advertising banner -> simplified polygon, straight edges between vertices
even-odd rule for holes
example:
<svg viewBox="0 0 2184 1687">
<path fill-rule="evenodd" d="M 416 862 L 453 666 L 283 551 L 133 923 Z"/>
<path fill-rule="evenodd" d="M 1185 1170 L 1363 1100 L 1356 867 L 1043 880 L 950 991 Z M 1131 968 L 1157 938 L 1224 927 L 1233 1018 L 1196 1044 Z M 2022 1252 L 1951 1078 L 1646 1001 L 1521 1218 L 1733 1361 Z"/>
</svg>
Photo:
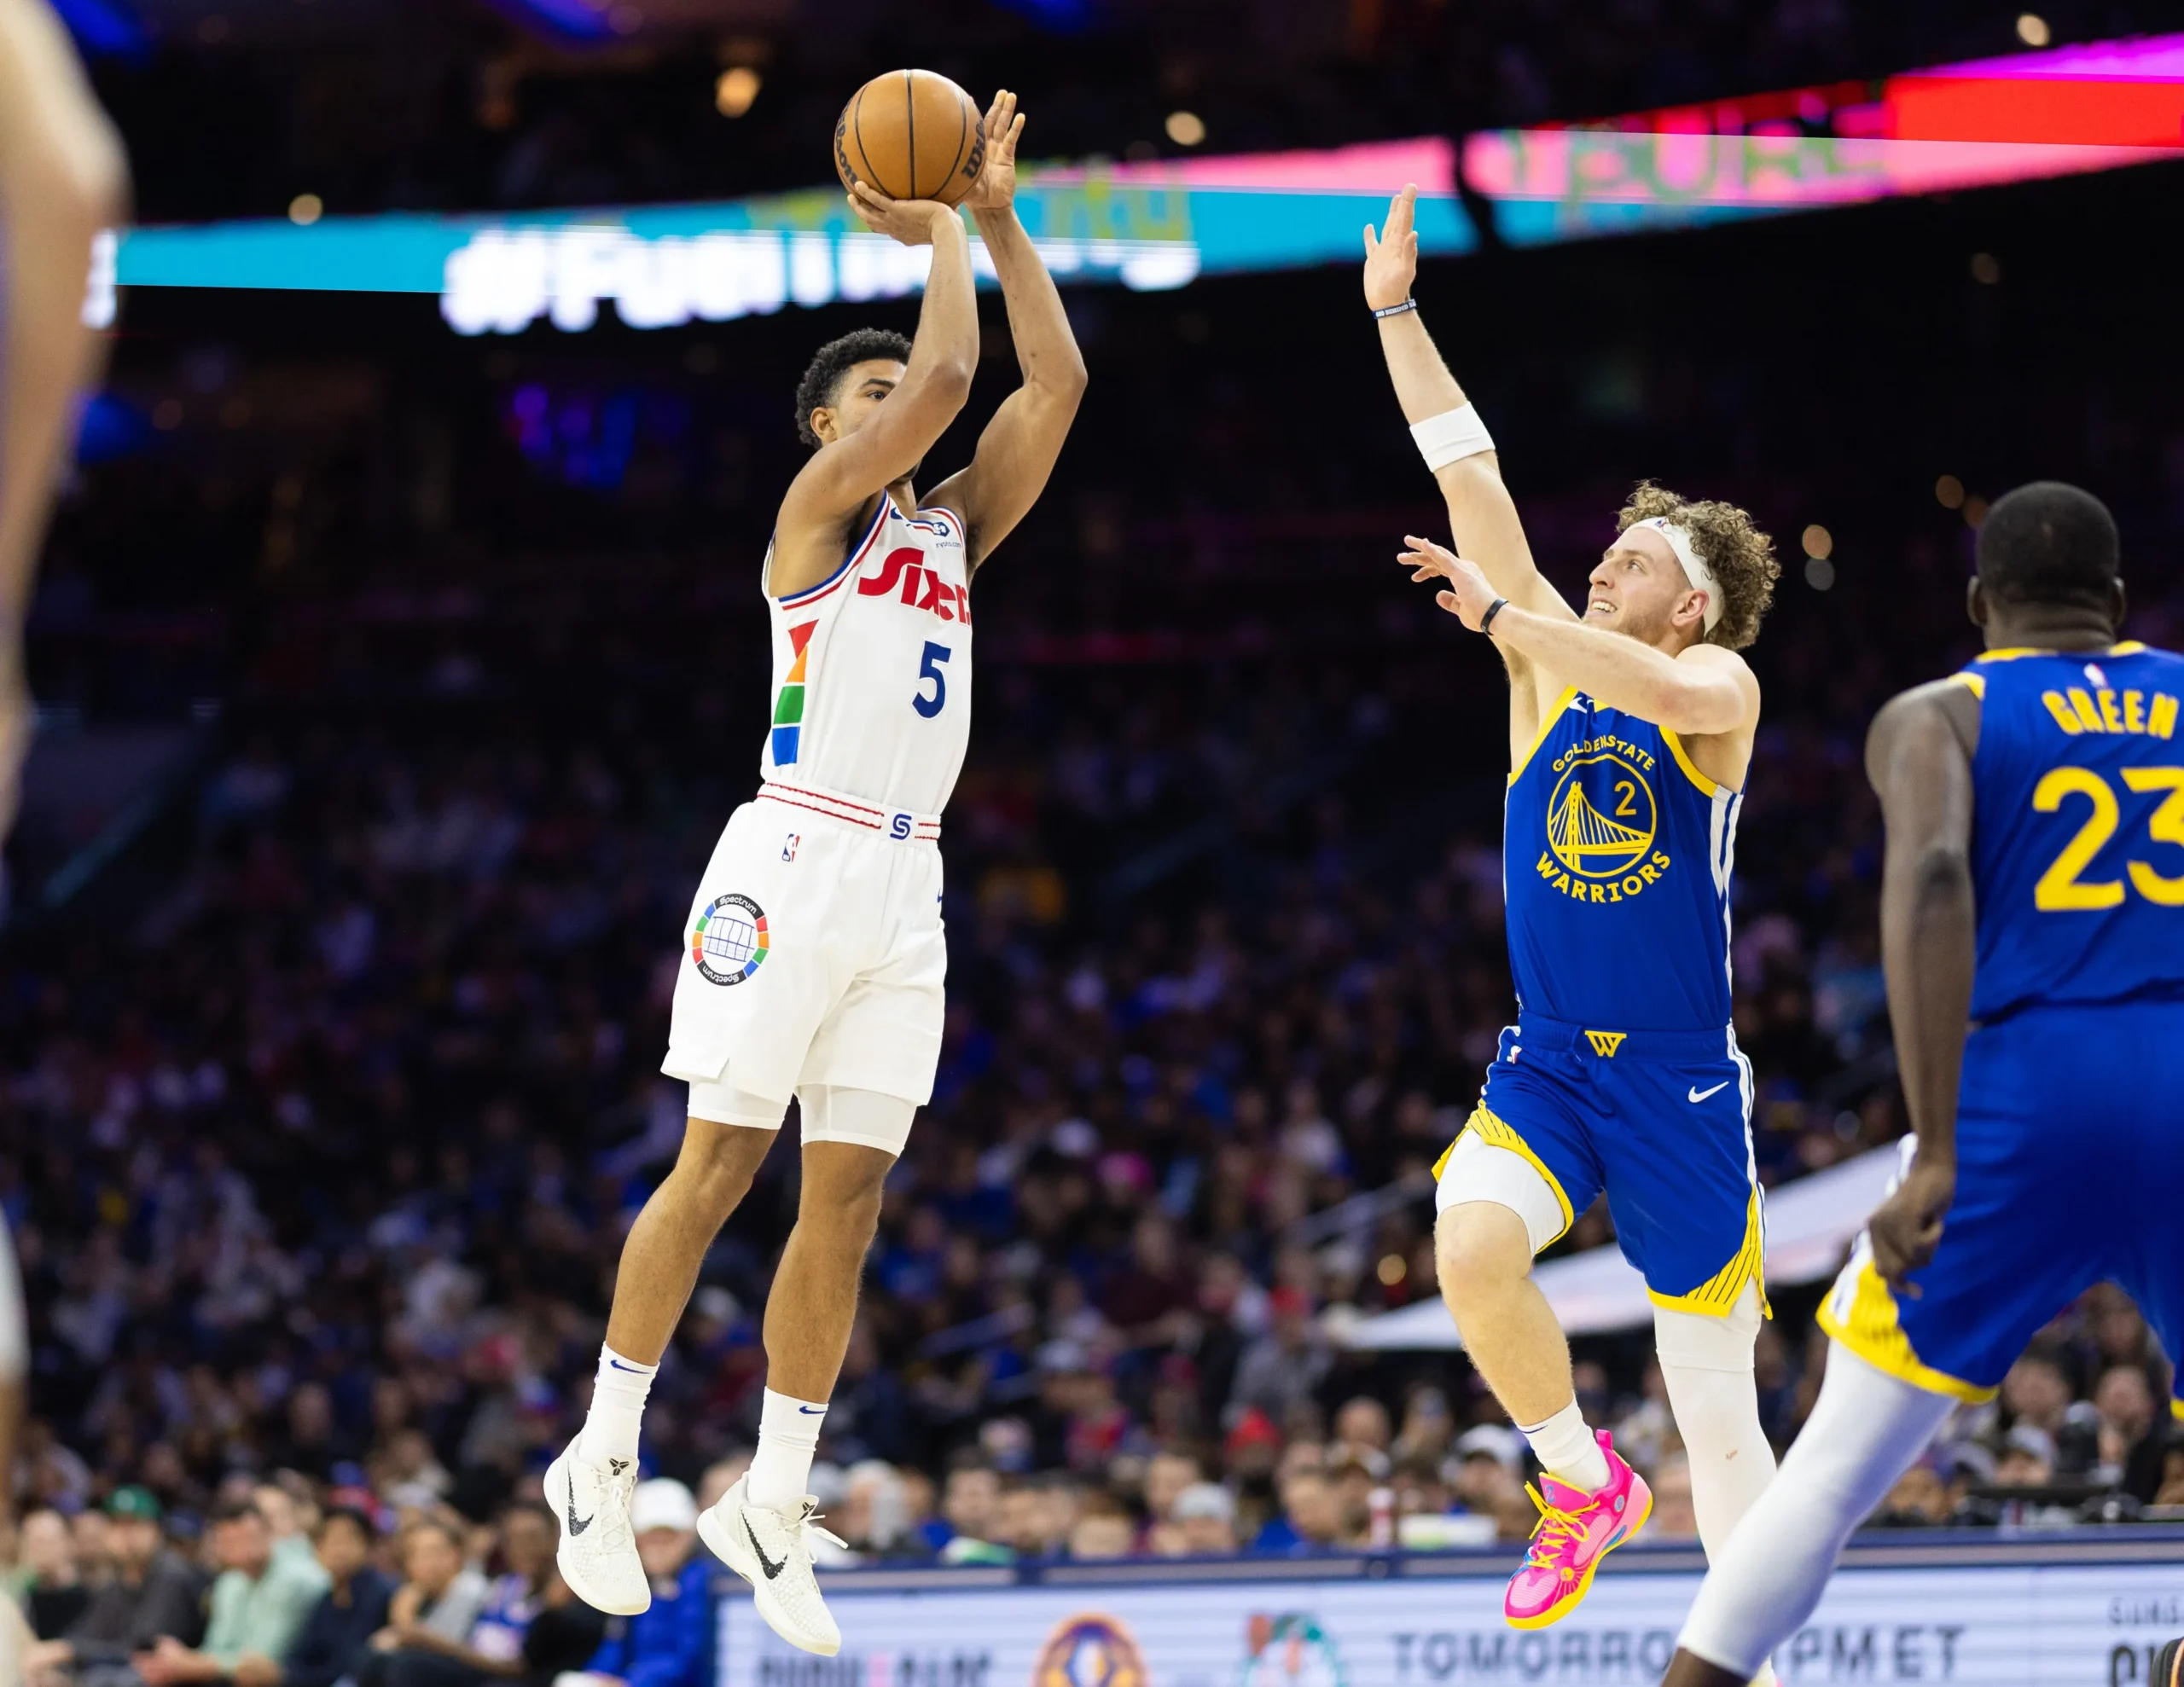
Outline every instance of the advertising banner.
<svg viewBox="0 0 2184 1687">
<path fill-rule="evenodd" d="M 841 1655 L 823 1660 L 787 1648 L 760 1623 L 746 1598 L 722 1605 L 719 1687 L 1451 1687 L 1470 1683 L 1643 1684 L 1659 1680 L 1699 1578 L 1692 1572 L 1605 1574 L 1577 1614 L 1550 1629 L 1519 1633 L 1502 1622 L 1499 1576 L 1176 1581 L 1048 1583 L 1002 1590 L 857 1592 L 852 1577 L 831 1580 L 828 1600 L 845 1637 Z M 1972 1683 L 1985 1687 L 2109 1687 L 2150 1681 L 2152 1654 L 2184 1628 L 2184 1575 L 2172 1562 L 1852 1569 L 1838 1574 L 1815 1616 L 1782 1647 L 1775 1661 L 1784 1683 Z"/>
</svg>

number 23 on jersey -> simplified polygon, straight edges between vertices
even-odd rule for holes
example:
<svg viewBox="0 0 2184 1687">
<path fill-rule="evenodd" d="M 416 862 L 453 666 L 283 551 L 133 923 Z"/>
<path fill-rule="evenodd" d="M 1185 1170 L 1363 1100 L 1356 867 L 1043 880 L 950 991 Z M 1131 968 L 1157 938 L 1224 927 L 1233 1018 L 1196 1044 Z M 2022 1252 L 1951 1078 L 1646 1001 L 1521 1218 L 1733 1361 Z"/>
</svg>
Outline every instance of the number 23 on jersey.
<svg viewBox="0 0 2184 1687">
<path fill-rule="evenodd" d="M 2057 814 L 2075 798 L 2090 804 L 2078 830 L 2037 880 L 2035 889 L 2035 907 L 2043 912 L 2100 910 L 2120 907 L 2128 896 L 2125 879 L 2091 880 L 2082 876 L 2119 828 L 2122 809 L 2115 789 L 2103 774 L 2082 766 L 2053 767 L 2040 780 L 2031 799 L 2036 811 Z M 2164 796 L 2146 821 L 2148 842 L 2184 848 L 2184 766 L 2120 768 L 2117 776 L 2129 792 Z M 2124 863 L 2129 887 L 2149 901 L 2163 907 L 2184 907 L 2184 876 L 2166 876 L 2146 861 L 2133 858 Z"/>
</svg>

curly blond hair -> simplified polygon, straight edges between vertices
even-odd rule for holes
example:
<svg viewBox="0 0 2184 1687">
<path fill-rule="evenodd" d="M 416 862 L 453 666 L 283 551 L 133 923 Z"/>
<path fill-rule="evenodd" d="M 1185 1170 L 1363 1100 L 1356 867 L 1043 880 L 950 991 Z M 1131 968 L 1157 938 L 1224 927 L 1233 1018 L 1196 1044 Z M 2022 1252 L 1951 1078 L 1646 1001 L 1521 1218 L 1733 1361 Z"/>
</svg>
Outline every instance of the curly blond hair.
<svg viewBox="0 0 2184 1687">
<path fill-rule="evenodd" d="M 1618 514 L 1618 533 L 1641 521 L 1664 517 L 1688 530 L 1696 551 L 1721 580 L 1724 598 L 1721 617 L 1705 641 L 1735 651 L 1754 642 L 1781 571 L 1770 536 L 1757 528 L 1746 511 L 1720 501 L 1688 501 L 1650 481 L 1641 481 Z"/>
</svg>

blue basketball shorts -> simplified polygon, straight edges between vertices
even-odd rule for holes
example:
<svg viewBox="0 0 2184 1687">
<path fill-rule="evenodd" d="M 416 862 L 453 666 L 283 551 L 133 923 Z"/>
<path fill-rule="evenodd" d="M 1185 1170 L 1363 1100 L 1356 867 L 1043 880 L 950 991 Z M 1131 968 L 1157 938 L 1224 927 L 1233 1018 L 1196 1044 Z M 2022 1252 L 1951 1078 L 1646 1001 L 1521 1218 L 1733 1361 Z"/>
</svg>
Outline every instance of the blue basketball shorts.
<svg viewBox="0 0 2184 1687">
<path fill-rule="evenodd" d="M 1991 1397 L 2030 1338 L 2094 1283 L 2113 1279 L 2132 1296 L 2171 1356 L 2184 1355 L 2184 1093 L 2176 1079 L 2184 1049 L 2184 1002 L 2135 1002 L 2029 1008 L 1967 1037 L 1958 1108 L 1956 1191 L 1934 1260 L 1908 1278 L 1919 1292 L 1899 1301 L 1873 1269 L 1869 1240 L 1862 1235 L 1819 1316 L 1829 1335 L 1878 1368 L 1931 1391 L 1974 1402 Z"/>
<path fill-rule="evenodd" d="M 1649 1296 L 1658 1306 L 1724 1317 L 1735 1308 L 1746 1283 L 1757 1282 L 1764 1305 L 1763 1214 L 1750 1138 L 1751 1075 L 1730 1030 L 1664 1032 L 1587 1027 L 1526 1013 L 1504 1032 L 1467 1133 L 1520 1155 L 1547 1180 L 1560 1205 L 1564 1232 L 1605 1191 L 1622 1253 L 1643 1276 Z M 1455 1151 L 1453 1145 L 1435 1170 L 1438 1177 Z"/>
</svg>

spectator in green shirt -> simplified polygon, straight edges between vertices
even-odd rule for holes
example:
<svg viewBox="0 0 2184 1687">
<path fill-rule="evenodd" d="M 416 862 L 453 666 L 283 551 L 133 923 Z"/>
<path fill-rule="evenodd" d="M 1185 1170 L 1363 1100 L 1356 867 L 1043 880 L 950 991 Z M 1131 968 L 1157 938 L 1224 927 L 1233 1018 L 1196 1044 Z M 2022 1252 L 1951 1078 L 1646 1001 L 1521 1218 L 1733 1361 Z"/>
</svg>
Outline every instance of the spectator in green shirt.
<svg viewBox="0 0 2184 1687">
<path fill-rule="evenodd" d="M 275 1553 L 272 1532 L 254 1503 L 241 1502 L 217 1509 L 211 1522 L 212 1553 L 222 1571 L 211 1591 L 209 1620 L 202 1647 L 192 1649 L 169 1638 L 131 1661 L 148 1687 L 166 1687 L 258 1678 L 286 1654 L 312 1606 L 326 1591 L 328 1578 L 318 1565 Z"/>
</svg>

